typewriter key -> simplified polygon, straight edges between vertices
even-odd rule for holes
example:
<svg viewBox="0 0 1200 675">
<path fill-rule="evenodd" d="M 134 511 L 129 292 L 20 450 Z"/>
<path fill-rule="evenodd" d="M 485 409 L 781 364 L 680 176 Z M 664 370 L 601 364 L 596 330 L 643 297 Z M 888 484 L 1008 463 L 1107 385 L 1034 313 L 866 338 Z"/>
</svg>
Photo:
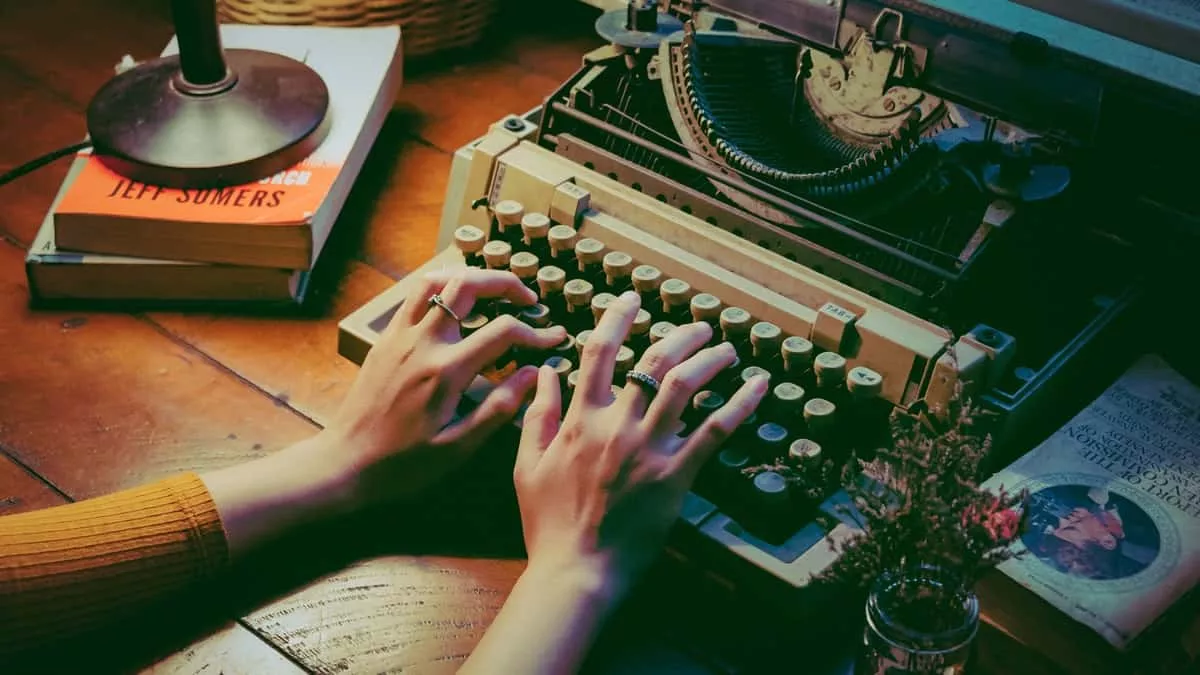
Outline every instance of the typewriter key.
<svg viewBox="0 0 1200 675">
<path fill-rule="evenodd" d="M 802 403 L 805 392 L 803 388 L 793 382 L 781 382 L 772 389 L 769 408 L 774 418 L 786 426 L 795 428 L 802 419 Z"/>
<path fill-rule="evenodd" d="M 582 365 L 582 362 L 585 344 L 588 338 L 592 334 L 593 330 L 583 330 L 576 335 L 575 340 L 576 351 Z"/>
<path fill-rule="evenodd" d="M 715 328 L 719 325 L 719 319 L 721 311 L 721 302 L 716 296 L 706 293 L 700 293 L 692 297 L 690 304 L 690 310 L 693 321 L 700 322 L 707 322 Z"/>
<path fill-rule="evenodd" d="M 636 355 L 628 346 L 622 345 L 618 349 L 615 359 L 614 372 L 614 382 L 624 382 L 626 374 L 634 367 Z"/>
<path fill-rule="evenodd" d="M 550 350 L 556 355 L 568 358 L 575 358 L 577 354 L 576 340 L 574 336 L 567 335 L 565 339 Z"/>
<path fill-rule="evenodd" d="M 521 309 L 520 318 L 522 321 L 535 328 L 543 328 L 550 326 L 550 313 L 548 307 L 543 304 L 539 303 Z"/>
<path fill-rule="evenodd" d="M 531 212 L 524 215 L 521 221 L 521 228 L 523 236 L 523 244 L 533 253 L 541 258 L 546 259 L 550 258 L 550 248 L 548 238 L 549 231 L 551 227 L 551 220 L 543 213 Z"/>
<path fill-rule="evenodd" d="M 785 455 L 788 430 L 780 424 L 768 422 L 759 426 L 757 430 L 757 454 L 765 459 L 778 459 Z"/>
<path fill-rule="evenodd" d="M 675 325 L 666 321 L 660 321 L 653 324 L 650 329 L 650 340 L 651 344 L 655 343 L 667 336 L 671 330 L 675 328 Z"/>
<path fill-rule="evenodd" d="M 846 385 L 848 390 L 854 398 L 859 399 L 878 397 L 882 391 L 883 378 L 880 374 L 873 370 L 864 366 L 856 366 L 849 371 L 846 380 Z"/>
<path fill-rule="evenodd" d="M 688 304 L 691 293 L 691 286 L 686 282 L 680 279 L 673 278 L 663 281 L 660 287 L 660 293 L 663 311 L 669 319 L 676 323 L 687 323 L 690 319 Z"/>
<path fill-rule="evenodd" d="M 548 233 L 548 240 L 551 258 L 560 266 L 566 268 L 574 258 L 574 250 L 578 235 L 575 228 L 565 225 L 556 225 L 551 227 Z"/>
<path fill-rule="evenodd" d="M 838 387 L 846 378 L 846 359 L 835 352 L 826 351 L 818 355 L 814 360 L 813 367 L 818 386 L 822 389 L 832 389 Z"/>
<path fill-rule="evenodd" d="M 796 379 L 808 372 L 812 364 L 814 345 L 807 339 L 797 336 L 792 336 L 785 339 L 782 344 L 781 353 L 785 370 L 789 375 Z"/>
<path fill-rule="evenodd" d="M 480 268 L 486 268 L 486 262 L 481 254 L 486 243 L 485 238 L 485 233 L 480 229 L 470 225 L 463 225 L 455 230 L 454 235 L 456 247 L 463 254 L 466 264 L 471 267 Z"/>
<path fill-rule="evenodd" d="M 745 349 L 749 346 L 749 331 L 752 317 L 747 311 L 739 307 L 730 306 L 720 312 L 720 326 L 722 330 L 724 340 L 733 344 L 740 354 L 745 354 L 749 357 L 749 350 Z"/>
<path fill-rule="evenodd" d="M 560 378 L 560 382 L 565 385 L 567 377 L 574 369 L 574 364 L 570 359 L 559 355 L 554 355 L 546 359 L 543 365 L 550 366 Z"/>
<path fill-rule="evenodd" d="M 816 464 L 820 461 L 822 450 L 820 444 L 806 438 L 801 438 L 792 442 L 789 448 L 788 456 L 790 461 L 799 468 L 805 468 Z"/>
<path fill-rule="evenodd" d="M 703 390 L 695 395 L 692 400 L 692 408 L 695 412 L 696 422 L 697 424 L 702 421 L 725 405 L 726 399 L 717 392 L 709 390 Z"/>
<path fill-rule="evenodd" d="M 460 324 L 461 334 L 465 337 L 469 336 L 483 327 L 489 322 L 488 317 L 482 314 L 473 313 L 463 318 Z"/>
<path fill-rule="evenodd" d="M 512 246 L 507 242 L 499 240 L 494 240 L 488 242 L 483 248 L 483 254 L 486 264 L 489 269 L 508 271 L 512 253 Z"/>
<path fill-rule="evenodd" d="M 753 359 L 758 365 L 769 370 L 776 370 L 775 364 L 781 358 L 782 340 L 782 332 L 778 326 L 772 323 L 761 321 L 756 323 L 751 327 L 750 338 Z"/>
<path fill-rule="evenodd" d="M 591 283 L 581 279 L 570 279 L 564 286 L 564 295 L 566 302 L 568 330 L 574 331 L 583 330 L 592 325 L 592 321 L 590 307 L 593 296 L 593 287 Z"/>
<path fill-rule="evenodd" d="M 591 301 L 591 309 L 595 324 L 598 324 L 607 308 L 618 300 L 617 296 L 606 292 L 602 292 L 594 295 Z"/>
<path fill-rule="evenodd" d="M 632 288 L 631 275 L 633 268 L 633 259 L 629 254 L 618 251 L 611 251 L 604 256 L 602 264 L 606 277 L 606 285 L 609 291 L 618 295 Z"/>
<path fill-rule="evenodd" d="M 523 251 L 512 255 L 509 262 L 509 266 L 512 272 L 522 280 L 523 284 L 536 292 L 538 289 L 537 277 L 539 268 L 539 260 L 536 255 L 529 252 Z"/>
<path fill-rule="evenodd" d="M 809 432 L 809 436 L 818 439 L 828 439 L 828 434 L 832 431 L 836 406 L 828 400 L 820 398 L 812 398 L 804 404 L 804 418 Z"/>
<path fill-rule="evenodd" d="M 749 366 L 742 369 L 740 376 L 743 383 L 749 383 L 751 379 L 761 376 L 766 377 L 769 383 L 772 374 L 760 367 L 756 366 Z"/>
<path fill-rule="evenodd" d="M 493 210 L 497 229 L 497 239 L 502 240 L 513 246 L 521 244 L 523 236 L 520 227 L 520 223 L 524 213 L 524 208 L 522 204 L 514 200 L 502 200 L 496 204 Z"/>
<path fill-rule="evenodd" d="M 605 278 L 602 263 L 605 247 L 603 243 L 593 238 L 582 238 L 575 243 L 575 255 L 578 262 L 578 269 L 584 279 L 596 286 L 604 285 Z"/>
<path fill-rule="evenodd" d="M 646 309 L 638 309 L 631 327 L 630 333 L 626 341 L 629 346 L 639 354 L 649 346 L 650 342 L 649 333 L 651 325 L 651 315 Z"/>
<path fill-rule="evenodd" d="M 642 306 L 651 308 L 659 298 L 659 290 L 663 276 L 658 268 L 648 265 L 639 265 L 631 271 L 631 280 L 633 287 L 642 297 Z"/>
</svg>

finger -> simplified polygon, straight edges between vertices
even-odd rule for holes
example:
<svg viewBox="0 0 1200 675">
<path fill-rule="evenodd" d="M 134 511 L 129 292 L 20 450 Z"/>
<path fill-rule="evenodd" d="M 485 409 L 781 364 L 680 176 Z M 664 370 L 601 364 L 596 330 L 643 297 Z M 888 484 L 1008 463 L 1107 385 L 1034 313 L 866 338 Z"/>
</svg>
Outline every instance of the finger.
<svg viewBox="0 0 1200 675">
<path fill-rule="evenodd" d="M 612 384 L 616 355 L 631 330 L 640 302 L 640 296 L 633 292 L 625 292 L 617 302 L 610 304 L 585 343 L 581 356 L 580 375 L 573 401 L 581 395 L 585 403 L 595 406 L 606 406 L 612 402 Z"/>
<path fill-rule="evenodd" d="M 504 298 L 519 306 L 531 305 L 537 301 L 537 295 L 523 284 L 518 276 L 510 272 L 498 270 L 483 270 L 471 268 L 456 275 L 447 282 L 441 294 L 443 300 L 454 314 L 461 320 L 470 314 L 478 300 L 484 298 Z M 427 314 L 427 319 L 457 334 L 459 328 L 447 312 L 440 309 L 435 313 Z"/>
<path fill-rule="evenodd" d="M 559 429 L 562 416 L 562 407 L 559 377 L 552 367 L 543 367 L 538 370 L 536 395 L 527 409 L 523 421 L 523 429 L 519 443 L 514 474 L 514 479 L 519 480 L 536 466 L 542 455 L 551 444 Z"/>
<path fill-rule="evenodd" d="M 669 372 L 707 343 L 712 335 L 712 326 L 703 322 L 696 322 L 673 330 L 663 339 L 651 345 L 643 354 L 633 369 L 650 376 L 661 384 Z M 633 412 L 635 417 L 640 418 L 644 416 L 653 394 L 636 382 L 632 381 L 623 388 L 619 400 Z"/>
<path fill-rule="evenodd" d="M 736 359 L 736 351 L 730 343 L 724 342 L 713 347 L 701 350 L 667 373 L 661 384 L 661 389 L 649 406 L 644 417 L 644 422 L 655 434 L 676 428 L 693 397 Z"/>
<path fill-rule="evenodd" d="M 445 269 L 428 272 L 408 291 L 385 330 L 385 334 L 418 323 L 428 310 L 428 300 L 430 296 L 441 291 L 449 280 L 457 272 Z"/>
<path fill-rule="evenodd" d="M 763 376 L 758 376 L 743 384 L 727 404 L 708 417 L 687 439 L 681 448 L 672 458 L 671 473 L 678 476 L 690 485 L 713 452 L 720 448 L 734 432 L 755 410 L 767 392 L 769 379 Z"/>
<path fill-rule="evenodd" d="M 512 347 L 540 350 L 547 350 L 563 342 L 567 335 L 566 329 L 560 325 L 540 329 L 536 329 L 510 315 L 502 315 L 457 344 L 451 347 L 450 360 L 451 364 L 461 364 L 464 369 L 462 374 L 473 376 L 493 364 Z"/>
<path fill-rule="evenodd" d="M 455 445 L 458 450 L 469 454 L 503 425 L 512 421 L 536 382 L 537 370 L 532 367 L 520 368 L 489 392 L 482 402 L 463 418 L 439 432 L 432 440 L 433 445 Z"/>
</svg>

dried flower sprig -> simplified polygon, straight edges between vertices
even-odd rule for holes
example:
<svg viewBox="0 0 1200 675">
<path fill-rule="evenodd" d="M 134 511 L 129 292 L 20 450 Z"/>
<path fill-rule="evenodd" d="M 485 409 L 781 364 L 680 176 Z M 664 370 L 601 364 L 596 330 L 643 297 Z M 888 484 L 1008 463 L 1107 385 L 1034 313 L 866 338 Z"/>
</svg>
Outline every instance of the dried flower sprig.
<svg viewBox="0 0 1200 675">
<path fill-rule="evenodd" d="M 985 571 L 1011 556 L 1010 544 L 1021 534 L 1024 493 L 1012 494 L 1004 490 L 995 493 L 981 488 L 980 465 L 991 449 L 991 436 L 986 431 L 987 414 L 971 406 L 970 401 L 957 397 L 943 419 L 921 411 L 893 413 L 891 447 L 880 448 L 872 461 L 852 461 L 846 468 L 862 477 L 846 476 L 844 482 L 856 508 L 862 531 L 840 545 L 832 544 L 840 555 L 820 579 L 848 585 L 864 594 L 882 573 L 930 565 L 959 580 L 959 587 L 936 591 L 923 586 L 919 591 L 925 622 L 953 621 L 962 608 L 962 593 L 973 585 Z"/>
</svg>

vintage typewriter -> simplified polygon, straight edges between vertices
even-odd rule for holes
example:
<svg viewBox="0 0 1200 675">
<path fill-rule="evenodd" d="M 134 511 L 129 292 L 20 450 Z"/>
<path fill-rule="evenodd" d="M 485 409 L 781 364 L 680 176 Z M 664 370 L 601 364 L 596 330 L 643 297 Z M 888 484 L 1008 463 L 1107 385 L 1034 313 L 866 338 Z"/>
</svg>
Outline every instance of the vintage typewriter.
<svg viewBox="0 0 1200 675">
<path fill-rule="evenodd" d="M 1200 156 L 1197 64 L 1007 3 L 957 3 L 1010 9 L 1009 21 L 968 15 L 946 0 L 731 0 L 637 3 L 602 14 L 595 27 L 611 44 L 584 56 L 581 69 L 531 113 L 504 117 L 455 155 L 434 266 L 471 265 L 512 270 L 539 293 L 542 305 L 516 314 L 527 322 L 566 324 L 574 338 L 550 353 L 513 355 L 515 360 L 558 367 L 568 397 L 582 344 L 607 303 L 627 288 L 643 294 L 643 310 L 619 359 L 616 386 L 644 349 L 680 322 L 707 321 L 738 348 L 739 364 L 695 400 L 690 424 L 723 401 L 747 373 L 769 372 L 773 390 L 752 421 L 713 459 L 685 507 L 671 551 L 723 578 L 788 601 L 834 558 L 826 541 L 853 529 L 852 517 L 831 529 L 817 524 L 818 509 L 833 513 L 846 496 L 838 488 L 798 491 L 775 470 L 746 471 L 749 466 L 812 466 L 868 449 L 893 408 L 944 411 L 959 388 L 997 412 L 997 454 L 1010 460 L 1091 397 L 1135 353 L 1130 342 L 1160 331 L 1139 301 L 1167 258 L 1198 231 L 1190 163 Z M 404 280 L 341 322 L 339 352 L 360 364 L 408 289 Z M 1147 77 L 1110 62 L 1123 54 L 1166 73 Z M 510 308 L 489 305 L 464 322 L 471 331 Z M 1076 32 L 1036 35 L 1028 27 L 1068 28 Z M 1080 48 L 1080 30 L 1097 43 Z"/>
</svg>

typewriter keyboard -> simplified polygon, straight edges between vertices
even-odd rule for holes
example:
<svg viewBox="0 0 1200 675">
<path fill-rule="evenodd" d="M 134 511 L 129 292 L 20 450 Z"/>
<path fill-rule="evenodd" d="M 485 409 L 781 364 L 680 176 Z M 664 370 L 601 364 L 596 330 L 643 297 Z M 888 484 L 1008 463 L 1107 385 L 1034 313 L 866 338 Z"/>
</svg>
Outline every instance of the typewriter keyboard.
<svg viewBox="0 0 1200 675">
<path fill-rule="evenodd" d="M 607 306 L 630 289 L 641 295 L 641 307 L 618 357 L 612 384 L 615 396 L 644 351 L 679 325 L 704 321 L 713 327 L 712 343 L 729 342 L 736 348 L 737 361 L 694 398 L 683 422 L 688 432 L 721 406 L 746 379 L 765 372 L 770 378 L 769 394 L 737 433 L 714 455 L 697 482 L 687 516 L 704 519 L 714 511 L 722 512 L 735 529 L 769 552 L 782 546 L 814 519 L 817 509 L 840 487 L 841 471 L 852 455 L 867 456 L 886 431 L 892 404 L 883 398 L 884 376 L 867 366 L 850 366 L 844 354 L 816 347 L 807 335 L 790 335 L 778 325 L 722 298 L 720 292 L 690 279 L 668 276 L 658 267 L 597 238 L 586 236 L 571 225 L 553 223 L 545 214 L 525 211 L 520 203 L 509 200 L 494 205 L 491 232 L 466 224 L 454 231 L 455 246 L 467 266 L 514 272 L 540 299 L 539 304 L 518 308 L 503 300 L 481 304 L 463 323 L 467 334 L 508 313 L 535 327 L 562 325 L 569 331 L 567 340 L 548 351 L 513 350 L 494 366 L 496 377 L 524 365 L 551 365 L 559 374 L 565 404 L 574 390 L 582 349 Z"/>
</svg>

